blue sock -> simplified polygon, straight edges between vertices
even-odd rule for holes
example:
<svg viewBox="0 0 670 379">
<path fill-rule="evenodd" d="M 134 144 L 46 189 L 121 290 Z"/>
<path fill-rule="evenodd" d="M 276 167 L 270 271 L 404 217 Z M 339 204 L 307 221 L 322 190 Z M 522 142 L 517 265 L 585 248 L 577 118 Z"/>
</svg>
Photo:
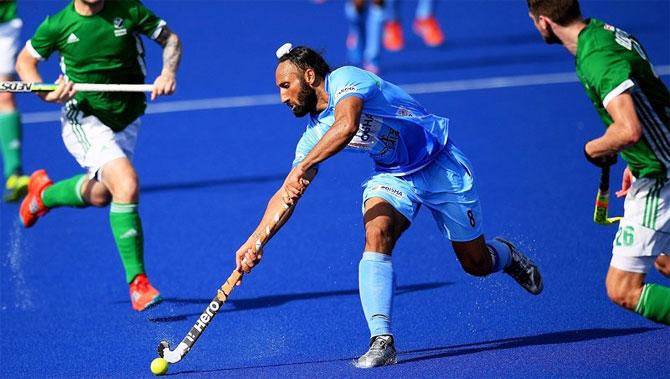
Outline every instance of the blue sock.
<svg viewBox="0 0 670 379">
<path fill-rule="evenodd" d="M 381 44 L 383 24 L 385 17 L 384 7 L 372 4 L 369 7 L 366 22 L 366 42 L 364 54 L 364 61 L 377 67 L 379 67 L 379 59 Z"/>
<path fill-rule="evenodd" d="M 499 272 L 503 270 L 508 267 L 511 263 L 511 253 L 510 248 L 506 244 L 494 239 L 486 242 L 488 248 L 492 258 L 493 262 L 492 268 L 491 272 Z"/>
<path fill-rule="evenodd" d="M 419 0 L 417 6 L 415 16 L 416 19 L 423 19 L 432 16 L 434 12 L 434 0 Z"/>
<path fill-rule="evenodd" d="M 386 13 L 386 21 L 399 21 L 399 1 L 397 0 L 387 0 L 385 1 Z"/>
<path fill-rule="evenodd" d="M 367 323 L 372 337 L 380 335 L 392 335 L 391 320 L 391 313 L 393 298 L 395 287 L 395 278 L 391 256 L 385 254 L 373 252 L 364 252 L 363 256 L 359 264 L 359 289 L 361 302 Z"/>
</svg>

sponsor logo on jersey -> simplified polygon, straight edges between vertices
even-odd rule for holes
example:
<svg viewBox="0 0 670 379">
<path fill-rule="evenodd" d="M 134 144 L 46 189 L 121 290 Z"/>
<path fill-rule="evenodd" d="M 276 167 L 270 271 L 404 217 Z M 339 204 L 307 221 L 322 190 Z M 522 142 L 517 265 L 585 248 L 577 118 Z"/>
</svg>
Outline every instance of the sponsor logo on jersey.
<svg viewBox="0 0 670 379">
<path fill-rule="evenodd" d="M 403 192 L 397 189 L 390 187 L 386 185 L 377 185 L 370 190 L 373 191 L 382 191 L 386 192 L 395 197 L 399 199 L 403 198 L 404 194 Z"/>
<path fill-rule="evenodd" d="M 405 117 L 414 117 L 414 114 L 409 110 L 403 106 L 400 106 L 396 112 L 397 117 L 398 116 Z"/>
<path fill-rule="evenodd" d="M 381 129 L 383 123 L 381 119 L 371 115 L 363 113 L 360 120 L 358 132 L 350 142 L 349 141 L 348 147 L 360 150 L 370 151 L 376 142 L 376 138 L 375 138 Z"/>
<path fill-rule="evenodd" d="M 357 87 L 353 85 L 349 85 L 340 89 L 336 92 L 335 97 L 336 101 L 344 95 L 350 93 L 357 91 Z"/>
<path fill-rule="evenodd" d="M 123 36 L 127 34 L 127 29 L 123 27 L 124 22 L 123 18 L 119 17 L 117 17 L 113 20 L 114 28 L 114 35 L 117 37 Z"/>
<path fill-rule="evenodd" d="M 73 33 L 71 33 L 68 37 L 66 43 L 69 44 L 75 43 L 80 41 L 78 37 Z"/>
</svg>

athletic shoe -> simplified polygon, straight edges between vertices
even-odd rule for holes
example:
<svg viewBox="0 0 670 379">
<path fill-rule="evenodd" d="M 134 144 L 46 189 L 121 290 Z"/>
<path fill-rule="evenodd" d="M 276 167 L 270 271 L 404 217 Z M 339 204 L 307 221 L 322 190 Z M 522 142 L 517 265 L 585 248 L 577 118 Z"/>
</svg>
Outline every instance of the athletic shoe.
<svg viewBox="0 0 670 379">
<path fill-rule="evenodd" d="M 158 291 L 150 283 L 146 275 L 144 274 L 138 274 L 130 284 L 130 296 L 133 310 L 142 311 L 153 305 L 158 303 L 162 300 Z"/>
<path fill-rule="evenodd" d="M 404 40 L 402 27 L 399 21 L 389 21 L 385 23 L 384 32 L 383 43 L 386 50 L 395 52 L 403 49 L 404 45 Z"/>
<path fill-rule="evenodd" d="M 42 203 L 42 194 L 44 190 L 53 184 L 44 169 L 36 171 L 31 175 L 28 186 L 28 193 L 22 202 L 19 211 L 20 218 L 24 227 L 28 228 L 34 225 L 38 218 L 43 216 L 50 210 Z"/>
<path fill-rule="evenodd" d="M 416 19 L 413 24 L 414 32 L 423 38 L 425 44 L 429 46 L 434 47 L 441 45 L 444 41 L 445 38 L 443 33 L 437 20 L 432 16 L 421 19 Z"/>
<path fill-rule="evenodd" d="M 527 257 L 522 253 L 510 242 L 500 237 L 496 237 L 495 239 L 507 245 L 511 251 L 511 265 L 503 270 L 516 281 L 525 289 L 532 294 L 536 295 L 542 292 L 543 288 L 543 281 L 538 267 Z"/>
<path fill-rule="evenodd" d="M 13 174 L 8 177 L 6 181 L 5 188 L 3 195 L 3 200 L 6 202 L 14 202 L 18 200 L 26 194 L 28 190 L 28 184 L 30 180 L 29 176 Z"/>
<path fill-rule="evenodd" d="M 369 350 L 355 362 L 355 366 L 359 368 L 370 368 L 394 364 L 397 362 L 396 353 L 393 336 L 389 335 L 384 335 L 382 336 L 376 336 L 371 339 Z"/>
</svg>

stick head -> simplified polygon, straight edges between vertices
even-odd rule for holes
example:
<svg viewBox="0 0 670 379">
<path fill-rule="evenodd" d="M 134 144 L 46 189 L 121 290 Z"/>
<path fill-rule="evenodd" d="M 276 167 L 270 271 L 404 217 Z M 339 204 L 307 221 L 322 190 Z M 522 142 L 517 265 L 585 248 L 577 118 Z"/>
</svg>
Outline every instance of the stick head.
<svg viewBox="0 0 670 379">
<path fill-rule="evenodd" d="M 170 351 L 169 342 L 168 342 L 164 340 L 160 342 L 157 348 L 158 355 L 162 358 L 164 358 L 165 353 L 166 349 L 168 351 Z"/>
</svg>

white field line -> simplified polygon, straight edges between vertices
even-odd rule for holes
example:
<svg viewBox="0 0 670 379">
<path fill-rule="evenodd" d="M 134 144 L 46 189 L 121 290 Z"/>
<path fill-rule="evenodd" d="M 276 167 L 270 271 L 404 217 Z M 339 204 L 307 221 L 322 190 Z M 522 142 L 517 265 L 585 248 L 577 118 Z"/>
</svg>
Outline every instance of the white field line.
<svg viewBox="0 0 670 379">
<path fill-rule="evenodd" d="M 557 84 L 579 82 L 574 72 L 496 77 L 477 79 L 417 83 L 399 85 L 410 94 L 424 94 L 479 90 Z M 264 95 L 239 96 L 177 101 L 168 101 L 149 105 L 145 113 L 150 114 L 186 111 L 238 108 L 280 104 L 279 94 L 266 94 Z M 46 112 L 28 112 L 22 114 L 22 120 L 24 124 L 30 124 L 57 121 L 60 117 L 60 111 L 48 111 Z M 670 64 L 654 68 L 659 75 L 670 75 Z"/>
</svg>

